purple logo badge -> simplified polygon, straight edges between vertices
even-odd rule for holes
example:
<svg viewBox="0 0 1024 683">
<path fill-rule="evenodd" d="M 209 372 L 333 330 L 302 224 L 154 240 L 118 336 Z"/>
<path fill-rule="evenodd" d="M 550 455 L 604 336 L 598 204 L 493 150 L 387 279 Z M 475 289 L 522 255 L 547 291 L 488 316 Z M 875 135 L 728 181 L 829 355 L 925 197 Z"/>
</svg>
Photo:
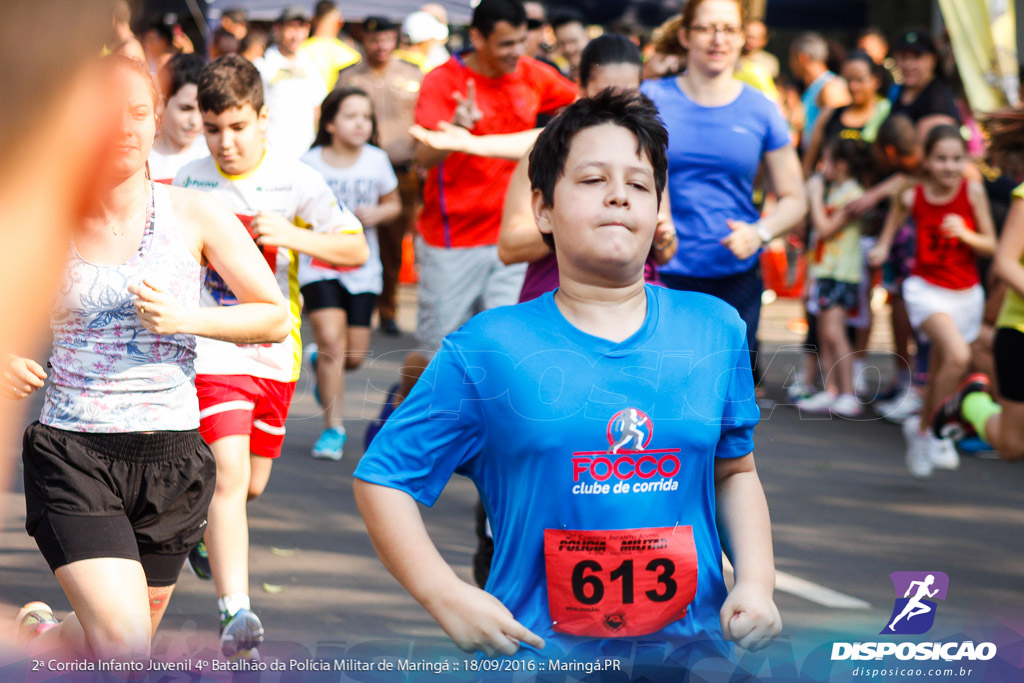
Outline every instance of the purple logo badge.
<svg viewBox="0 0 1024 683">
<path fill-rule="evenodd" d="M 893 572 L 890 577 L 894 585 L 895 597 L 893 612 L 886 626 L 880 634 L 891 634 L 914 635 L 926 633 L 933 626 L 937 605 L 934 600 L 945 600 L 949 582 L 948 576 L 944 572 L 932 571 L 908 572 Z"/>
</svg>

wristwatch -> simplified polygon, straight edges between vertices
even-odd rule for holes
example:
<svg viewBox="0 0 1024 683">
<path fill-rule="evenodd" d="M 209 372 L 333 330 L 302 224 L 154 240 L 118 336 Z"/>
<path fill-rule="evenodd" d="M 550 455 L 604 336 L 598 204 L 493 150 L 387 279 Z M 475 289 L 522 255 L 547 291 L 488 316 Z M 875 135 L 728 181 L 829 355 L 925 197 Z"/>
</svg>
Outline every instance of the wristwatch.
<svg viewBox="0 0 1024 683">
<path fill-rule="evenodd" d="M 773 239 L 772 233 L 768 230 L 766 226 L 759 224 L 758 223 L 756 232 L 762 244 L 762 245 L 767 243 Z"/>
</svg>

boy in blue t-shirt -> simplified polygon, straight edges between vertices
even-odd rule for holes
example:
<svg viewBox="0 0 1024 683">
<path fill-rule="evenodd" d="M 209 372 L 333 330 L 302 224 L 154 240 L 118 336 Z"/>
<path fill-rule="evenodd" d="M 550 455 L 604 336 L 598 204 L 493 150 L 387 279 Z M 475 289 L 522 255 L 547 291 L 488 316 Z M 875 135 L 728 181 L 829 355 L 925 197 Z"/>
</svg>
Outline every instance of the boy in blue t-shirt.
<svg viewBox="0 0 1024 683">
<path fill-rule="evenodd" d="M 449 337 L 403 405 L 390 418 L 356 469 L 356 498 L 374 544 L 385 565 L 463 650 L 511 655 L 523 647 L 549 659 L 620 654 L 639 662 L 652 645 L 663 645 L 659 660 L 684 666 L 706 656 L 729 656 L 729 639 L 751 649 L 767 645 L 780 630 L 780 617 L 772 599 L 775 577 L 767 503 L 753 463 L 753 429 L 758 420 L 743 324 L 733 308 L 712 296 L 645 286 L 642 269 L 652 241 L 666 176 L 666 132 L 651 101 L 639 94 L 608 91 L 570 106 L 543 131 L 530 157 L 530 173 L 536 222 L 558 255 L 560 288 L 531 302 L 481 313 Z M 454 472 L 473 479 L 493 527 L 495 553 L 486 591 L 460 580 L 429 539 L 416 503 L 432 505 Z M 721 574 L 723 545 L 735 566 L 736 583 L 728 594 Z"/>
</svg>

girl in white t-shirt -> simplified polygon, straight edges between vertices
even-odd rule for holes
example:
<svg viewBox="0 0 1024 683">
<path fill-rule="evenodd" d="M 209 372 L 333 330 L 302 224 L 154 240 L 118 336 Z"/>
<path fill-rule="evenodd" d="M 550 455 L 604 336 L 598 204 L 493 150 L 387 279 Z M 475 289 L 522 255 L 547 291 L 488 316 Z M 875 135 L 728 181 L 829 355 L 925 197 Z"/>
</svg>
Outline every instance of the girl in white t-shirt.
<svg viewBox="0 0 1024 683">
<path fill-rule="evenodd" d="M 397 179 L 385 151 L 369 143 L 376 138 L 376 124 L 370 99 L 366 92 L 358 88 L 346 87 L 332 91 L 322 103 L 318 133 L 312 149 L 300 159 L 321 173 L 341 204 L 353 211 L 363 224 L 371 255 L 364 266 L 353 269 L 338 269 L 304 255 L 300 257 L 299 277 L 305 310 L 310 319 L 317 348 L 314 358 L 319 398 L 322 403 L 325 428 L 312 451 L 313 457 L 340 460 L 346 437 L 342 416 L 344 372 L 360 366 L 369 348 L 371 316 L 382 287 L 382 270 L 376 226 L 395 219 L 402 213 Z"/>
</svg>

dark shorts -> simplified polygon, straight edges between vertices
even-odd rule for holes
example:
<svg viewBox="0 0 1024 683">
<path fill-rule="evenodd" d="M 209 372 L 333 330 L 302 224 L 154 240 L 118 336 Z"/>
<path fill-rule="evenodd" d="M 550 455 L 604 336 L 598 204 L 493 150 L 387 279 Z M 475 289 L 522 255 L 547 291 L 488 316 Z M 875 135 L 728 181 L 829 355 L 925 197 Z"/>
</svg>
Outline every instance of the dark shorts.
<svg viewBox="0 0 1024 683">
<path fill-rule="evenodd" d="M 304 308 L 306 312 L 329 308 L 336 308 L 344 310 L 347 315 L 347 325 L 357 327 L 370 327 L 371 319 L 379 295 L 371 293 L 351 294 L 338 280 L 328 279 L 309 283 L 301 288 L 304 304 Z"/>
<path fill-rule="evenodd" d="M 213 455 L 197 431 L 97 434 L 60 430 L 36 422 L 29 426 L 24 435 L 23 452 L 27 528 L 52 570 L 83 559 L 122 558 L 141 562 L 150 586 L 173 586 L 190 549 L 202 538 L 206 527 L 207 510 L 215 488 L 216 467 Z"/>
<path fill-rule="evenodd" d="M 912 221 L 908 221 L 897 230 L 892 242 L 888 259 L 882 265 L 883 287 L 892 294 L 900 296 L 902 283 L 910 274 L 916 258 L 916 231 Z"/>
<path fill-rule="evenodd" d="M 849 283 L 826 278 L 818 279 L 816 291 L 816 298 L 819 311 L 823 311 L 837 306 L 847 311 L 855 310 L 859 302 L 859 285 L 855 283 Z"/>
<path fill-rule="evenodd" d="M 1014 328 L 998 328 L 994 337 L 993 349 L 999 392 L 1004 399 L 1016 402 L 1024 402 L 1024 333 Z"/>
<path fill-rule="evenodd" d="M 718 297 L 733 306 L 746 324 L 746 334 L 752 369 L 756 368 L 757 338 L 762 296 L 764 288 L 759 261 L 755 266 L 747 271 L 720 278 L 701 278 L 661 273 L 660 277 L 666 287 L 675 290 L 700 292 Z"/>
</svg>

